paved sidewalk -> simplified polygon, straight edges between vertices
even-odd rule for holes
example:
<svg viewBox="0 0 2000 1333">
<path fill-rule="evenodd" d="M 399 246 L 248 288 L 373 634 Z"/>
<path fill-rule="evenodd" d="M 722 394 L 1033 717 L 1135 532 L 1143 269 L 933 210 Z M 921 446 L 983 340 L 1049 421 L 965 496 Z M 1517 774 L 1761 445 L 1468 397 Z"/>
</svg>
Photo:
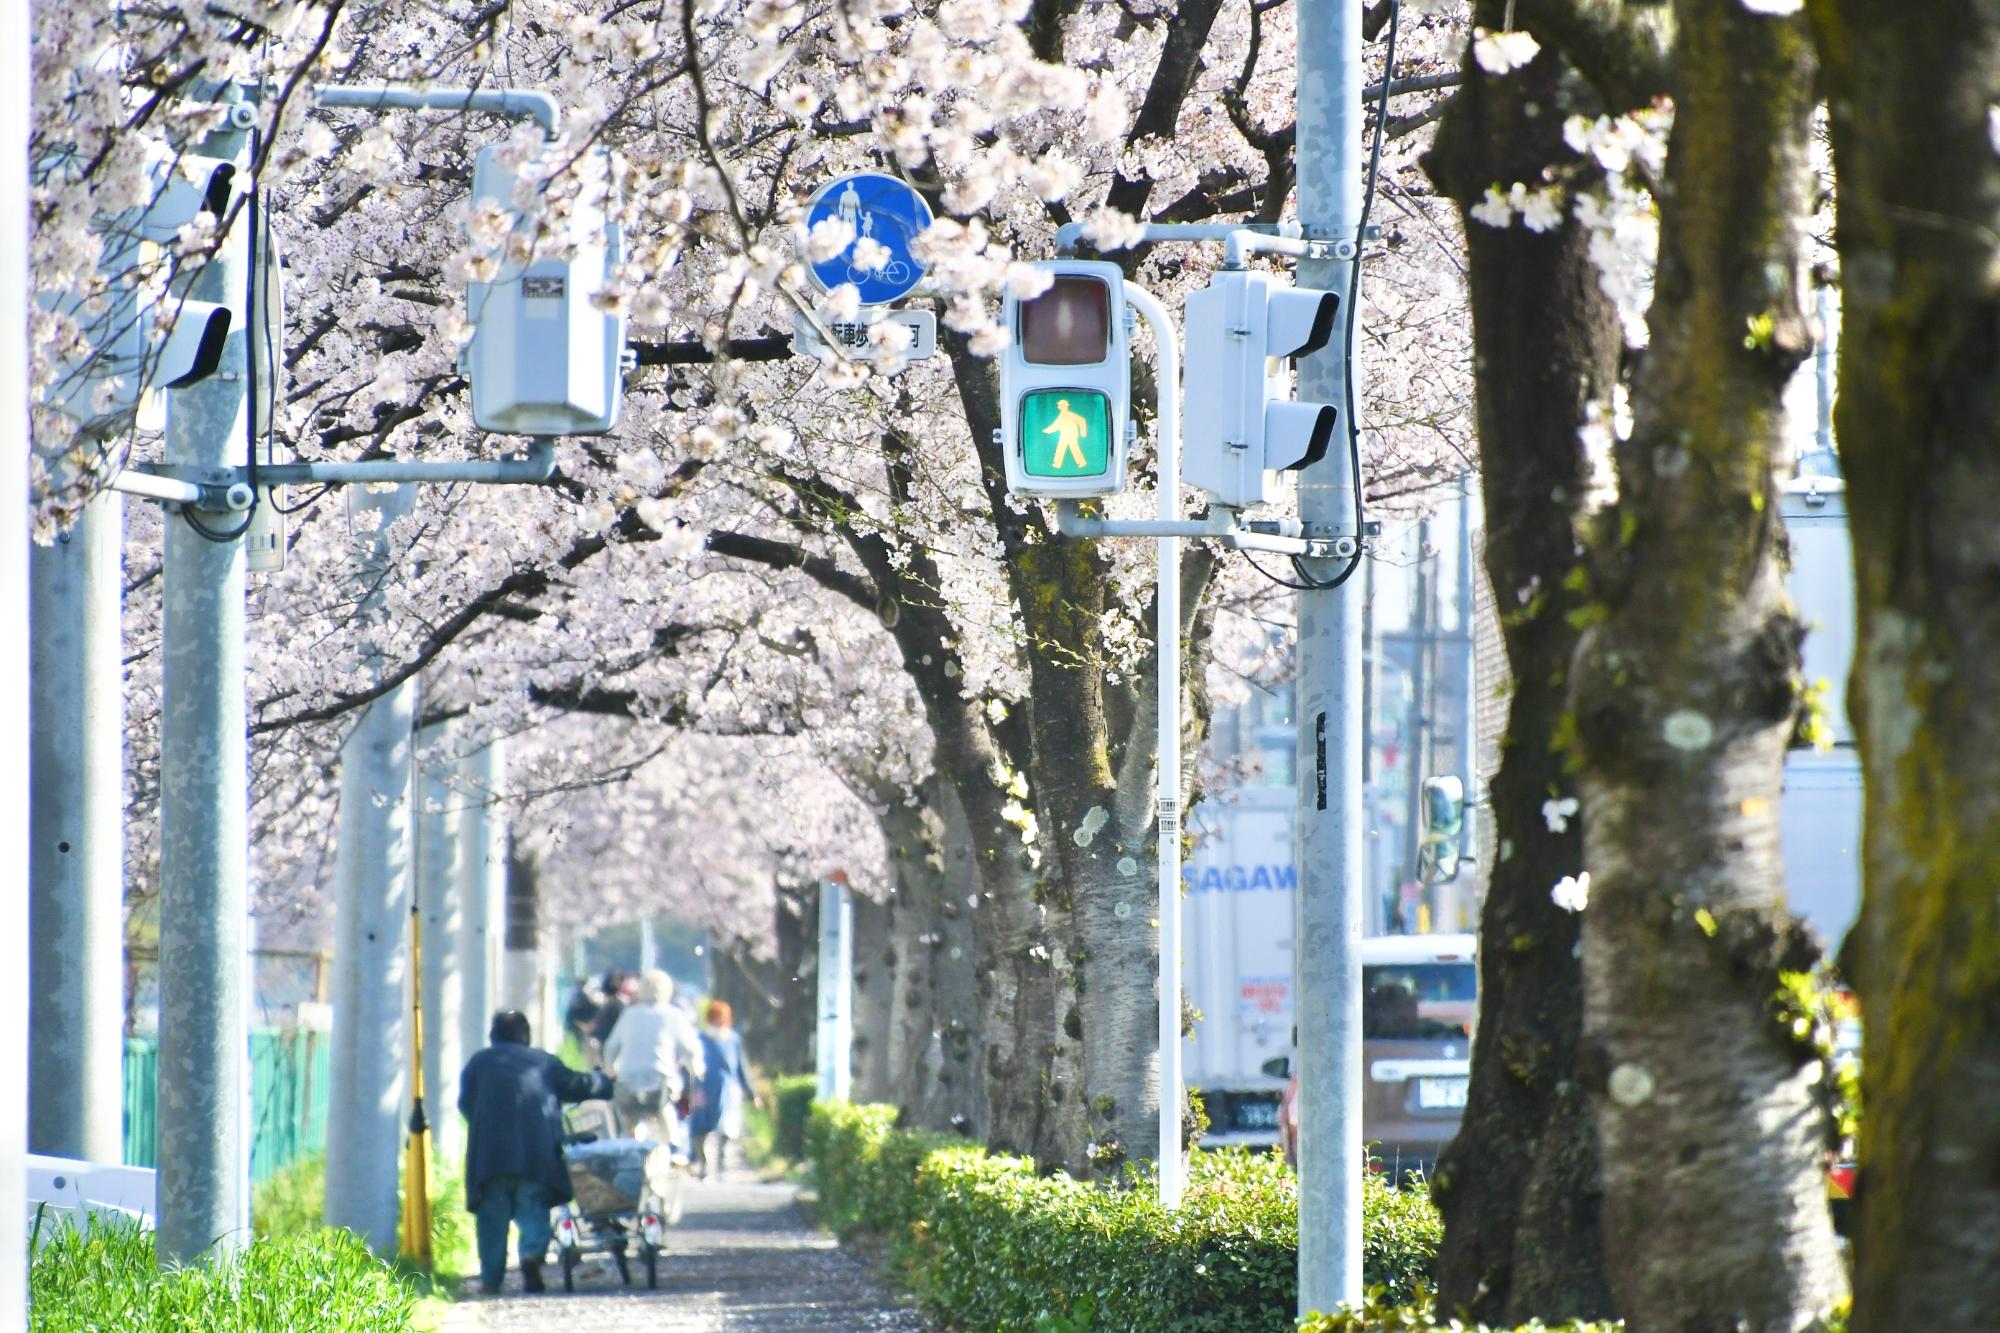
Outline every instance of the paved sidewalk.
<svg viewBox="0 0 2000 1333">
<path fill-rule="evenodd" d="M 807 1221 L 796 1201 L 796 1187 L 785 1183 L 755 1183 L 746 1178 L 740 1183 L 689 1182 L 683 1189 L 683 1222 L 671 1231 L 661 1259 L 658 1290 L 647 1290 L 637 1256 L 630 1261 L 637 1287 L 624 1288 L 610 1259 L 578 1269 L 575 1293 L 562 1293 L 560 1267 L 551 1263 L 546 1272 L 553 1290 L 533 1297 L 520 1292 L 518 1272 L 510 1271 L 501 1297 L 468 1299 L 452 1306 L 441 1327 L 449 1333 L 525 1333 L 556 1329 L 557 1333 L 707 1333 L 714 1331 L 890 1330 L 899 1333 L 927 1333 L 931 1327 L 916 1311 L 877 1285 L 865 1264 Z"/>
</svg>

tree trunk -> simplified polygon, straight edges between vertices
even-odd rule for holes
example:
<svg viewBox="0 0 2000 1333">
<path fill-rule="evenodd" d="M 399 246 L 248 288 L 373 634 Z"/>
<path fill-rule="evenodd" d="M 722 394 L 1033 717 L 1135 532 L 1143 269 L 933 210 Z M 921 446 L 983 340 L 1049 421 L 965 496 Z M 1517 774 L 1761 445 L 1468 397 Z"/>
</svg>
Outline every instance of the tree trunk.
<svg viewBox="0 0 2000 1333">
<path fill-rule="evenodd" d="M 1573 674 L 1573 701 L 1586 809 L 1586 859 L 1595 879 L 1583 925 L 1587 1054 L 1603 1061 L 1594 1080 L 1604 1163 L 1606 1253 L 1617 1307 L 1637 1329 L 1795 1331 L 1835 1305 L 1846 1291 L 1826 1206 L 1827 1113 L 1820 1100 L 1821 1062 L 1780 1013 L 1781 974 L 1812 965 L 1810 935 L 1784 914 L 1777 825 L 1782 757 L 1796 708 L 1799 626 L 1787 609 L 1777 557 L 1779 510 L 1774 482 L 1785 424 L 1781 390 L 1809 344 L 1799 303 L 1814 65 L 1803 19 L 1753 13 L 1736 0 L 1680 0 L 1673 81 L 1675 120 L 1661 197 L 1661 241 L 1649 349 L 1634 389 L 1634 434 L 1618 451 L 1619 501 L 1596 552 L 1601 618 L 1583 637 Z"/>
<path fill-rule="evenodd" d="M 2000 695 L 2000 602 L 1993 589 L 2000 553 L 1990 508 L 2000 489 L 2000 266 L 2000 171 L 1988 120 L 2000 77 L 2000 14 L 1959 0 L 1898 10 L 1856 0 L 1830 0 L 1813 10 L 1826 60 L 1836 172 L 1843 305 L 1837 426 L 1853 538 L 1858 616 L 1848 702 L 1864 764 L 1866 895 L 1852 953 L 1865 1019 L 1856 1288 L 1851 1327 L 1859 1333 L 1992 1327 L 2000 1312 L 2000 865 L 2000 744 L 1991 700 Z"/>
<path fill-rule="evenodd" d="M 778 889 L 778 968 L 776 972 L 778 1003 L 778 1029 L 773 1046 L 763 1057 L 787 1073 L 812 1073 L 817 1066 L 812 1058 L 812 1042 L 820 1026 L 820 898 L 819 885 L 780 885 Z"/>
<path fill-rule="evenodd" d="M 910 1124 L 932 1130 L 954 1129 L 983 1136 L 985 1123 L 977 1061 L 979 1019 L 974 982 L 976 944 L 971 930 L 979 885 L 963 817 L 951 786 L 935 777 L 925 784 L 926 804 L 917 807 L 893 806 L 883 821 L 897 875 L 891 946 L 897 958 L 886 1053 L 890 1080 Z"/>
<path fill-rule="evenodd" d="M 894 894 L 880 902 L 854 891 L 851 895 L 853 930 L 853 1101 L 860 1103 L 900 1101 L 900 1090 L 891 1078 L 888 1061 L 890 1017 L 896 977 L 896 956 L 891 947 L 892 917 L 901 907 Z"/>
<path fill-rule="evenodd" d="M 523 854 L 511 831 L 508 838 L 503 962 L 501 981 L 501 1007 L 532 1016 L 536 1012 L 539 989 L 539 966 L 542 938 L 539 920 L 539 867 L 533 859 Z M 561 1045 L 562 1033 L 537 1033 L 546 1049 L 557 1049 Z"/>
<path fill-rule="evenodd" d="M 1487 226 L 1466 215 L 1490 184 L 1540 180 L 1550 164 L 1575 162 L 1560 133 L 1565 114 L 1586 109 L 1587 90 L 1558 54 L 1549 50 L 1524 69 L 1495 78 L 1467 55 L 1464 85 L 1447 112 L 1426 168 L 1466 216 L 1479 437 L 1486 515 L 1485 564 L 1495 592 L 1513 687 L 1501 763 L 1489 789 L 1498 853 L 1481 913 L 1481 998 L 1466 1117 L 1439 1161 L 1432 1185 L 1446 1226 L 1438 1271 L 1440 1305 L 1497 1324 L 1611 1314 L 1601 1241 L 1597 1134 L 1575 1070 L 1584 1014 L 1578 919 L 1554 905 L 1549 889 L 1584 864 L 1581 818 L 1553 829 L 1542 804 L 1575 792 L 1556 739 L 1567 702 L 1567 668 L 1579 635 L 1569 619 L 1580 599 L 1566 587 L 1585 510 L 1590 464 L 1579 438 L 1591 404 L 1609 401 L 1623 343 L 1616 311 L 1601 289 L 1584 229 L 1573 221 L 1546 232 Z M 1503 28 L 1503 0 L 1482 0 L 1476 24 Z"/>
<path fill-rule="evenodd" d="M 777 1003 L 775 963 L 755 957 L 748 940 L 712 945 L 710 953 L 713 994 L 730 1005 L 735 1027 L 741 1036 L 748 1059 L 772 1076 L 803 1071 L 784 1065 L 779 1037 L 781 1012 Z"/>
</svg>

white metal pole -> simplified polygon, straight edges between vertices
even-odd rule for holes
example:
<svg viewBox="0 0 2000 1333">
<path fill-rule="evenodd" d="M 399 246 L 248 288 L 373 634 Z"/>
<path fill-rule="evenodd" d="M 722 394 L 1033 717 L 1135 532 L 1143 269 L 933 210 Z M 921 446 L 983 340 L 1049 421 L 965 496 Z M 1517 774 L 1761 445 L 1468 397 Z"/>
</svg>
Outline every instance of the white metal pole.
<svg viewBox="0 0 2000 1333">
<path fill-rule="evenodd" d="M 241 540 L 217 540 L 196 530 L 190 518 L 227 533 L 241 520 L 236 514 L 186 511 L 167 520 L 164 543 L 160 789 L 160 1009 L 158 1113 L 158 1246 L 161 1262 L 191 1264 L 247 1244 L 241 1117 L 246 1033 L 243 989 L 247 915 L 248 760 L 244 668 L 246 557 Z M 170 389 L 165 455 L 169 464 L 216 472 L 245 465 L 247 449 L 248 330 L 230 330 L 217 373 L 185 388 Z M 187 293 L 195 299 L 240 305 L 248 226 L 240 220 L 217 253 L 194 278 Z M 248 134 L 233 117 L 230 128 L 209 136 L 202 150 L 227 160 L 245 149 Z"/>
<path fill-rule="evenodd" d="M 652 919 L 648 917 L 640 920 L 640 961 L 639 966 L 642 973 L 652 970 L 658 966 L 656 937 Z"/>
<path fill-rule="evenodd" d="M 464 975 L 468 960 L 461 950 L 464 906 L 460 891 L 460 796 L 450 784 L 455 765 L 434 755 L 421 765 L 416 892 L 423 923 L 422 994 L 424 1046 L 423 1063 L 426 1109 L 436 1150 L 442 1161 L 456 1160 L 463 1148 L 463 1118 L 445 1110 L 456 1106 L 457 1076 L 469 1052 L 462 1048 Z M 419 737 L 419 751 L 451 744 L 447 726 L 427 728 Z"/>
<path fill-rule="evenodd" d="M 0 687 L 13 700 L 26 698 L 29 670 L 28 552 L 29 540 L 27 326 L 29 315 L 28 190 L 19 187 L 0 194 Z M 0 1024 L 0 1333 L 24 1329 L 27 1310 L 25 1172 L 29 1027 L 17 1021 Z M 0 44 L 0 180 L 28 180 L 30 43 L 17 40 Z M 28 1012 L 29 914 L 25 894 L 0 894 L 0 1013 L 18 1015 Z M 19 800 L 0 802 L 0 879 L 19 885 L 29 876 L 28 812 Z M 25 708 L 0 708 L 0 754 L 26 754 L 31 737 Z M 32 31 L 31 5 L 15 15 L 20 31 Z"/>
<path fill-rule="evenodd" d="M 833 1096 L 838 1100 L 850 1100 L 852 1093 L 853 1043 L 853 955 L 854 927 L 851 889 L 845 882 L 837 884 L 837 930 L 834 1045 L 835 1051 Z"/>
<path fill-rule="evenodd" d="M 1298 593 L 1298 875 L 1295 984 L 1299 1034 L 1300 1201 L 1298 1311 L 1303 1314 L 1361 1300 L 1362 1093 L 1359 946 L 1362 923 L 1362 580 L 1356 577 L 1337 588 Z M 1346 0 L 1302 0 L 1297 14 L 1297 185 L 1300 220 L 1309 241 L 1357 244 L 1361 205 L 1361 7 Z M 1355 496 L 1363 482 L 1338 444 L 1300 475 L 1299 510 L 1308 537 L 1362 539 L 1354 530 Z M 1340 405 L 1342 437 L 1350 428 L 1345 378 L 1353 372 L 1344 337 L 1299 362 L 1299 398 Z M 1300 286 L 1340 292 L 1345 325 L 1352 259 L 1307 259 L 1299 264 Z M 1304 567 L 1317 578 L 1330 579 L 1349 563 L 1338 559 L 1308 561 Z"/>
<path fill-rule="evenodd" d="M 55 542 L 31 552 L 29 746 L 31 989 L 30 1146 L 37 1153 L 111 1164 L 122 1162 L 123 938 L 123 672 L 121 659 L 122 501 L 116 493 L 99 493 Z"/>
<path fill-rule="evenodd" d="M 407 955 L 404 947 L 413 877 L 412 752 L 416 684 L 408 681 L 368 704 L 342 745 L 338 839 L 335 870 L 337 925 L 333 1006 L 334 1034 L 324 1214 L 328 1225 L 353 1230 L 378 1254 L 393 1255 L 398 1241 L 398 1188 L 407 1058 Z M 357 509 L 378 509 L 381 525 L 364 539 L 359 579 L 378 579 L 387 559 L 386 529 L 415 504 L 414 486 L 356 494 L 350 500 Z M 379 593 L 363 606 L 363 618 L 378 614 Z"/>
<path fill-rule="evenodd" d="M 822 881 L 819 910 L 819 943 L 817 993 L 818 1020 L 816 1048 L 817 1096 L 822 1100 L 848 1100 L 851 1087 L 852 1008 L 851 1003 L 852 959 L 852 912 L 846 884 L 833 880 Z"/>
<path fill-rule="evenodd" d="M 1159 944 L 1158 977 L 1159 1106 L 1158 1189 L 1162 1207 L 1178 1208 L 1185 1190 L 1186 1168 L 1182 1151 L 1181 932 L 1181 752 L 1180 537 L 1164 536 L 1157 539 L 1156 641 L 1157 649 L 1157 820 Z M 1163 523 L 1179 519 L 1179 337 L 1171 316 L 1156 298 L 1133 283 L 1124 284 L 1127 300 L 1150 324 L 1157 343 L 1159 409 L 1158 446 L 1158 514 Z"/>
</svg>

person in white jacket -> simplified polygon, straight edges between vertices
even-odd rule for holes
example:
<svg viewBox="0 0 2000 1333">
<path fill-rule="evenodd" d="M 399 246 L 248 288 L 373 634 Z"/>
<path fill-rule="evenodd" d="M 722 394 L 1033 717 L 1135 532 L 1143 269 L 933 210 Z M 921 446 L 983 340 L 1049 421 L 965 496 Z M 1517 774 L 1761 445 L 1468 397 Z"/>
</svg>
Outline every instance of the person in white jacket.
<svg viewBox="0 0 2000 1333">
<path fill-rule="evenodd" d="M 674 1108 L 689 1080 L 699 1083 L 705 1072 L 703 1050 L 691 1017 L 671 1004 L 674 984 L 669 974 L 657 969 L 646 972 L 639 981 L 637 1002 L 624 1008 L 603 1047 L 604 1065 L 615 1081 L 613 1102 L 630 1131 L 670 1143 L 678 1141 L 680 1124 Z"/>
</svg>

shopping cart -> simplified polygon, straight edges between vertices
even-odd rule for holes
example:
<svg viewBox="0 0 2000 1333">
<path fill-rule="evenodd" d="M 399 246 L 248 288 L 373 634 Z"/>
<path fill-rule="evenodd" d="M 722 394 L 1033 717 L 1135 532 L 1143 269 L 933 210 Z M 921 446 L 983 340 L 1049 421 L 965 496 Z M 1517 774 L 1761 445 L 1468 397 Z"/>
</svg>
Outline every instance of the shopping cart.
<svg viewBox="0 0 2000 1333">
<path fill-rule="evenodd" d="M 574 1291 L 575 1271 L 586 1254 L 605 1253 L 612 1255 L 625 1286 L 633 1282 L 628 1255 L 636 1241 L 649 1288 L 657 1287 L 659 1258 L 667 1228 L 677 1219 L 678 1168 L 669 1145 L 661 1141 L 616 1136 L 617 1122 L 610 1106 L 588 1104 L 569 1115 L 570 1134 L 563 1151 L 574 1198 L 557 1210 L 553 1229 L 566 1291 Z"/>
</svg>

